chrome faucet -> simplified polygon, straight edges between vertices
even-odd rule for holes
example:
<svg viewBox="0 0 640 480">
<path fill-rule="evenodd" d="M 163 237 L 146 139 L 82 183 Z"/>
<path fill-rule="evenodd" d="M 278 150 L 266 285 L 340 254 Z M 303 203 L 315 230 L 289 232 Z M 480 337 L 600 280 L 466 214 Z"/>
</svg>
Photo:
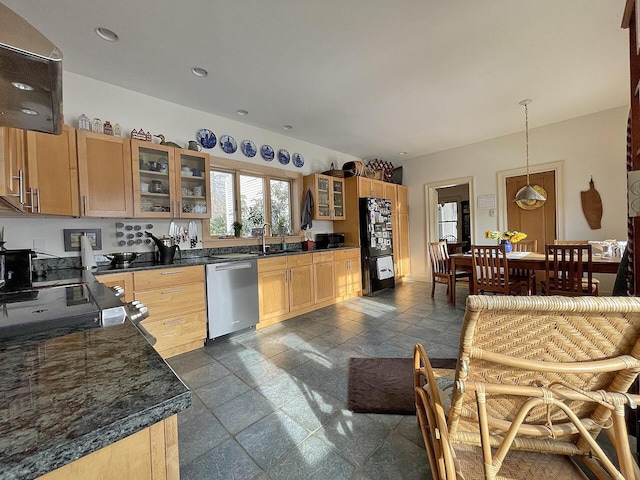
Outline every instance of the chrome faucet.
<svg viewBox="0 0 640 480">
<path fill-rule="evenodd" d="M 266 253 L 268 248 L 269 248 L 266 244 L 265 234 L 266 228 L 267 226 L 271 227 L 271 224 L 267 223 L 263 223 L 265 224 L 262 227 L 262 253 Z"/>
</svg>

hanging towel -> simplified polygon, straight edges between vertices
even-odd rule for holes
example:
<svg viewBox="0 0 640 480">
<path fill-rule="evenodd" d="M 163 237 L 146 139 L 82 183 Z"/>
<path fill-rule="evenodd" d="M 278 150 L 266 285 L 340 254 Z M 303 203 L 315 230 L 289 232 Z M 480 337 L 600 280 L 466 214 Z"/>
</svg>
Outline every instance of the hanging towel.
<svg viewBox="0 0 640 480">
<path fill-rule="evenodd" d="M 390 278 L 394 276 L 393 257 L 391 256 L 386 256 L 384 257 L 379 257 L 376 262 L 378 279 L 383 280 Z"/>
<path fill-rule="evenodd" d="M 306 195 L 302 213 L 301 222 L 301 229 L 306 230 L 312 228 L 312 211 L 314 204 L 313 196 L 309 187 Z"/>
</svg>

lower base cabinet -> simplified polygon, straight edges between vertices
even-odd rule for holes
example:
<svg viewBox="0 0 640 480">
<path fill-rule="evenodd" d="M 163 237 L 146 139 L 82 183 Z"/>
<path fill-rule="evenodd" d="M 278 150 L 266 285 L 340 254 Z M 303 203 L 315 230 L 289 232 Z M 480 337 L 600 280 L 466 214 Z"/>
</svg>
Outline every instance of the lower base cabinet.
<svg viewBox="0 0 640 480">
<path fill-rule="evenodd" d="M 180 479 L 179 464 L 177 414 L 168 418 L 134 434 L 42 476 L 39 480 L 121 480 L 125 479 L 148 480 L 176 480 Z"/>
<path fill-rule="evenodd" d="M 134 297 L 148 307 L 150 315 L 140 323 L 156 340 L 154 347 L 164 359 L 202 347 L 206 336 L 207 328 L 204 266 L 190 266 L 133 272 Z"/>
<path fill-rule="evenodd" d="M 301 314 L 316 310 L 343 300 L 362 294 L 360 263 L 360 248 L 344 250 L 264 258 L 258 259 L 259 318 L 258 329 L 283 321 Z"/>
<path fill-rule="evenodd" d="M 362 294 L 362 281 L 360 249 L 352 249 L 350 250 L 343 250 L 334 252 L 335 262 L 335 271 L 336 299 L 342 300 L 358 296 Z"/>
</svg>

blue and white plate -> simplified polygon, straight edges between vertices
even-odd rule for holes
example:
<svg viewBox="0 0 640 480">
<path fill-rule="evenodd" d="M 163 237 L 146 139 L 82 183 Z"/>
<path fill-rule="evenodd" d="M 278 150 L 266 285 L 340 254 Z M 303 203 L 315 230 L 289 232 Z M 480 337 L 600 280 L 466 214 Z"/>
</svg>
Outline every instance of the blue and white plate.
<svg viewBox="0 0 640 480">
<path fill-rule="evenodd" d="M 196 138 L 199 144 L 204 148 L 209 149 L 215 147 L 217 140 L 215 134 L 211 131 L 207 129 L 201 129 L 196 133 Z"/>
<path fill-rule="evenodd" d="M 251 158 L 255 156 L 257 152 L 256 145 L 250 140 L 243 140 L 241 144 L 241 150 L 243 154 L 247 157 Z"/>
<path fill-rule="evenodd" d="M 223 135 L 220 139 L 220 146 L 223 151 L 228 154 L 232 154 L 236 152 L 237 148 L 237 144 L 235 139 L 228 135 Z"/>
<path fill-rule="evenodd" d="M 290 160 L 290 155 L 288 151 L 284 149 L 280 149 L 278 152 L 278 158 L 279 162 L 283 165 L 285 165 L 289 164 Z"/>
<path fill-rule="evenodd" d="M 300 168 L 304 165 L 304 159 L 302 155 L 298 153 L 294 153 L 292 157 L 292 161 L 295 167 Z"/>
<path fill-rule="evenodd" d="M 274 152 L 273 148 L 269 145 L 266 145 L 266 144 L 261 146 L 261 155 L 264 160 L 269 162 L 273 160 L 274 158 Z"/>
</svg>

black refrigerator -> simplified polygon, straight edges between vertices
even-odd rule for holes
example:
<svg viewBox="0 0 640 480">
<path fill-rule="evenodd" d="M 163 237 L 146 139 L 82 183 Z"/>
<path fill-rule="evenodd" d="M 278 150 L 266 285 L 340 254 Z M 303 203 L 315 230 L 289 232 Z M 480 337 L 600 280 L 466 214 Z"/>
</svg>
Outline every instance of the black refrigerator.
<svg viewBox="0 0 640 480">
<path fill-rule="evenodd" d="M 374 295 L 386 289 L 395 288 L 393 257 L 393 237 L 391 211 L 391 200 L 368 197 L 359 200 L 360 224 L 360 234 L 361 244 L 363 295 Z"/>
</svg>

